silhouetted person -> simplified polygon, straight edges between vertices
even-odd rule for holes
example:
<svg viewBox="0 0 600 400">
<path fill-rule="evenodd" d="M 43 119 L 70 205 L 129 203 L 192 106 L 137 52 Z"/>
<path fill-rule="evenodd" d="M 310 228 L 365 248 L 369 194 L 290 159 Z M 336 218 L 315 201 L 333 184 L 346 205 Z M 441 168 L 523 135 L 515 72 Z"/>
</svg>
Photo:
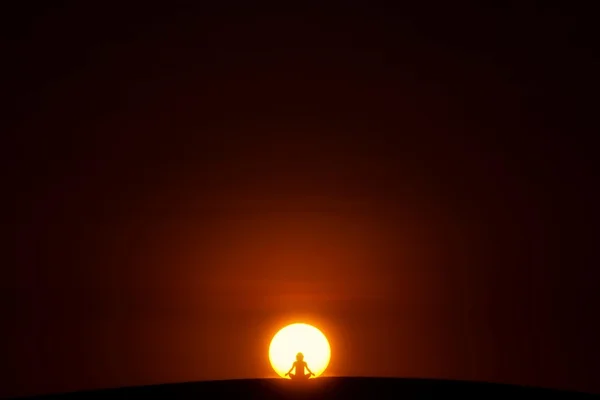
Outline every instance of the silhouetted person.
<svg viewBox="0 0 600 400">
<path fill-rule="evenodd" d="M 304 357 L 302 353 L 298 353 L 296 356 L 296 360 L 290 369 L 285 375 L 288 376 L 293 380 L 306 380 L 315 375 L 308 367 L 306 362 L 304 361 Z M 290 372 L 295 369 L 295 373 L 293 374 Z M 308 374 L 305 374 L 305 368 L 308 372 Z"/>
</svg>

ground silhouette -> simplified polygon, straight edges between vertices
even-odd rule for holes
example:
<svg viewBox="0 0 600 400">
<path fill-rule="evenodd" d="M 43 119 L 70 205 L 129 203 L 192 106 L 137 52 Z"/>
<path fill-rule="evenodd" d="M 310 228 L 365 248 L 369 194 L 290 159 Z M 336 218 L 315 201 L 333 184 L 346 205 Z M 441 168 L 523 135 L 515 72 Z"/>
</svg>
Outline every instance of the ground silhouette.
<svg viewBox="0 0 600 400">
<path fill-rule="evenodd" d="M 350 378 L 340 377 L 309 379 L 305 384 L 298 385 L 288 379 L 263 379 L 233 380 L 172 384 L 101 390 L 34 397 L 29 399 L 63 400 L 162 399 L 166 400 L 177 399 L 244 399 L 271 400 L 282 399 L 346 400 L 395 399 L 450 399 L 454 398 L 479 400 L 520 398 L 539 399 L 600 399 L 600 395 L 489 383 L 416 379 L 376 378 Z"/>
</svg>

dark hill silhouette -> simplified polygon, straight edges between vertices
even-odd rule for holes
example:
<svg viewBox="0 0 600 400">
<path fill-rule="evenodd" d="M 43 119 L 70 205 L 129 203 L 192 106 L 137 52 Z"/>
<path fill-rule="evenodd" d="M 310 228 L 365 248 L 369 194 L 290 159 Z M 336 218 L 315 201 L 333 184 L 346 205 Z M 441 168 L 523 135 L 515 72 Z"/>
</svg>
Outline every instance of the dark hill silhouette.
<svg viewBox="0 0 600 400">
<path fill-rule="evenodd" d="M 215 399 L 273 400 L 278 399 L 350 400 L 357 399 L 453 399 L 513 399 L 517 398 L 538 399 L 600 399 L 600 395 L 520 386 L 474 382 L 415 379 L 342 377 L 331 377 L 314 379 L 299 383 L 282 379 L 264 379 L 230 380 L 157 385 L 153 386 L 131 387 L 31 397 L 27 399 L 62 400 L 146 399 L 192 399 L 196 400 Z"/>
</svg>

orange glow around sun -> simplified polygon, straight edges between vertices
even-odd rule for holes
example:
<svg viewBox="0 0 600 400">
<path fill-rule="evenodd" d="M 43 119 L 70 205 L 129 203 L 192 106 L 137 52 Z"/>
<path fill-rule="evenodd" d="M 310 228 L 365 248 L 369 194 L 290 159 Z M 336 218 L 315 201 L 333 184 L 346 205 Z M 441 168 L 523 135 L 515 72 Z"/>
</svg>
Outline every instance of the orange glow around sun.
<svg viewBox="0 0 600 400">
<path fill-rule="evenodd" d="M 288 372 L 296 358 L 296 354 L 300 352 L 304 354 L 304 359 L 316 377 L 321 376 L 329 364 L 331 355 L 331 351 L 329 343 L 326 337 L 320 330 L 313 326 L 302 323 L 295 323 L 285 327 L 275 334 L 270 344 L 269 351 L 269 356 L 270 362 L 273 368 L 278 375 L 285 378 L 285 374 Z"/>
</svg>

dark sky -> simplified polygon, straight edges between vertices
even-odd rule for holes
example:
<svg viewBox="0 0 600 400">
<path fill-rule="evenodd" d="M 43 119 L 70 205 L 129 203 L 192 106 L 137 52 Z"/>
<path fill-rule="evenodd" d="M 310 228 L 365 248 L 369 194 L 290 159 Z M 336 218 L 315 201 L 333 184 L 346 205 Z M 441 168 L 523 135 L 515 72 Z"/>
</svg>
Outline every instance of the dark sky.
<svg viewBox="0 0 600 400">
<path fill-rule="evenodd" d="M 402 9 L 351 7 L 336 9 L 222 9 L 169 5 L 141 7 L 66 4 L 2 12 L 3 93 L 9 95 L 2 146 L 10 246 L 1 270 L 0 396 L 196 380 L 275 376 L 266 358 L 269 339 L 286 322 L 304 321 L 317 325 L 330 337 L 333 355 L 328 374 L 483 380 L 600 392 L 600 357 L 597 169 L 591 115 L 597 100 L 591 80 L 599 68 L 588 9 L 536 7 L 482 8 L 432 5 Z"/>
</svg>

